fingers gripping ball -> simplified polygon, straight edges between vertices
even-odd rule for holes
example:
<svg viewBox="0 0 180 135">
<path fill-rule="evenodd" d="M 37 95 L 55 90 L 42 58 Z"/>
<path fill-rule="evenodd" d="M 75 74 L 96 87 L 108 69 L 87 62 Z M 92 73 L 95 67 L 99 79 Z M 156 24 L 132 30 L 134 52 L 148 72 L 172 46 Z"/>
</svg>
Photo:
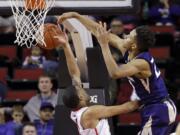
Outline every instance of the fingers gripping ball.
<svg viewBox="0 0 180 135">
<path fill-rule="evenodd" d="M 59 36 L 63 33 L 59 27 L 57 25 L 48 23 L 49 24 L 44 24 L 44 41 L 46 45 L 40 45 L 41 48 L 42 46 L 42 48 L 50 50 L 56 48 L 60 43 L 58 39 L 53 37 L 58 36 Z"/>
</svg>

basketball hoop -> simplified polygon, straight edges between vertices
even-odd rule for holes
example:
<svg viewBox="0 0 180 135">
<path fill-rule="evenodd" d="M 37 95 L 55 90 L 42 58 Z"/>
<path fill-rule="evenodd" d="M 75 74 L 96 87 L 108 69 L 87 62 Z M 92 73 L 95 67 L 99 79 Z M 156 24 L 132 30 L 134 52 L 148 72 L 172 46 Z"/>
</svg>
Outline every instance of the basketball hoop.
<svg viewBox="0 0 180 135">
<path fill-rule="evenodd" d="M 25 46 L 29 48 L 36 45 L 36 44 L 40 44 L 44 46 L 46 46 L 45 42 L 44 41 L 44 29 L 43 24 L 44 26 L 44 21 L 48 12 L 54 4 L 55 0 L 10 0 L 12 10 L 16 24 L 16 39 L 15 43 L 16 43 L 20 46 Z"/>
</svg>

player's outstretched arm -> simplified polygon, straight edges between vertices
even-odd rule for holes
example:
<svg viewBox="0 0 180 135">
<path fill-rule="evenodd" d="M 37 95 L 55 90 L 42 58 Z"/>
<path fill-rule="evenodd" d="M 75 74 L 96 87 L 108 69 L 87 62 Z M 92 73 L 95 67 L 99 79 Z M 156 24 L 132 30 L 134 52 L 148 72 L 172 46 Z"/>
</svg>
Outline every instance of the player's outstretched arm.
<svg viewBox="0 0 180 135">
<path fill-rule="evenodd" d="M 66 58 L 68 70 L 73 81 L 73 83 L 77 83 L 74 85 L 81 85 L 80 75 L 80 71 L 78 67 L 77 63 L 74 56 L 69 44 L 67 36 L 64 32 L 63 34 L 55 37 L 56 38 L 58 39 L 60 43 L 60 47 L 62 47 L 64 51 Z"/>
<path fill-rule="evenodd" d="M 75 12 L 67 12 L 69 13 L 65 13 L 58 18 L 58 23 L 62 23 L 65 20 L 71 18 L 75 18 L 79 20 L 92 34 L 96 36 L 96 29 L 99 25 L 98 23 L 85 16 L 79 14 Z M 118 49 L 122 52 L 123 56 L 125 52 L 126 52 L 127 48 L 126 44 L 123 39 L 120 38 L 114 34 L 110 33 L 109 32 L 109 37 L 111 45 L 116 48 Z"/>
<path fill-rule="evenodd" d="M 96 37 L 98 41 L 100 44 L 102 51 L 106 66 L 108 70 L 108 72 L 111 77 L 112 78 L 116 79 L 119 78 L 131 76 L 139 73 L 143 71 L 148 71 L 149 69 L 149 65 L 145 60 L 141 59 L 136 59 L 132 61 L 127 64 L 123 64 L 120 66 L 119 67 L 113 58 L 113 57 L 110 50 L 109 45 L 108 45 L 110 40 L 109 39 L 109 33 L 106 29 L 106 25 L 105 23 L 103 24 L 101 23 L 99 27 L 97 27 L 96 33 Z M 130 45 L 131 43 L 131 39 L 127 39 L 126 41 L 127 45 Z"/>
<path fill-rule="evenodd" d="M 89 107 L 87 111 L 85 113 L 87 114 L 83 114 L 91 118 L 97 119 L 108 118 L 116 115 L 123 114 L 135 111 L 136 110 L 139 108 L 139 102 L 137 101 L 130 101 L 128 102 L 127 102 L 121 105 L 111 106 L 96 105 Z"/>
</svg>

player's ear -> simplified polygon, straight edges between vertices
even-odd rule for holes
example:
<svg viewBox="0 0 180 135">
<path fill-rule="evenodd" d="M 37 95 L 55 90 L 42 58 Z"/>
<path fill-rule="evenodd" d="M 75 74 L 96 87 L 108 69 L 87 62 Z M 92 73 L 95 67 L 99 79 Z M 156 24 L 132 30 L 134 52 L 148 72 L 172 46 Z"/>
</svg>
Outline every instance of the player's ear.
<svg viewBox="0 0 180 135">
<path fill-rule="evenodd" d="M 131 48 L 134 50 L 137 49 L 137 45 L 136 44 L 132 44 Z"/>
<path fill-rule="evenodd" d="M 83 96 L 81 95 L 79 95 L 79 100 L 82 101 L 83 100 Z"/>
<path fill-rule="evenodd" d="M 83 99 L 83 95 L 79 90 L 78 92 L 78 96 L 81 101 Z"/>
<path fill-rule="evenodd" d="M 81 101 L 85 100 L 84 99 L 84 97 L 83 93 L 79 92 L 78 94 L 80 102 Z"/>
</svg>

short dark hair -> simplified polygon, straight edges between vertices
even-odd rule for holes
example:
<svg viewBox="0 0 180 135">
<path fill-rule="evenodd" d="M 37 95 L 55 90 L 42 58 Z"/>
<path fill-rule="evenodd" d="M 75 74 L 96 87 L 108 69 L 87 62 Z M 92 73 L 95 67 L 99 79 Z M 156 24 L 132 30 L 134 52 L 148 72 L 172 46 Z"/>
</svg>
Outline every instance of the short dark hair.
<svg viewBox="0 0 180 135">
<path fill-rule="evenodd" d="M 14 105 L 12 108 L 12 113 L 17 112 L 23 113 L 24 114 L 23 106 L 21 105 Z"/>
<path fill-rule="evenodd" d="M 74 109 L 78 108 L 78 107 L 80 100 L 76 89 L 75 86 L 71 85 L 72 86 L 67 87 L 63 94 L 63 98 L 62 96 L 63 100 L 63 102 L 65 106 L 69 108 Z"/>
<path fill-rule="evenodd" d="M 35 127 L 36 128 L 35 124 L 31 122 L 27 122 L 23 124 L 23 130 L 24 128 L 24 127 L 29 126 Z"/>
<path fill-rule="evenodd" d="M 141 52 L 148 51 L 149 48 L 155 44 L 155 36 L 153 32 L 152 32 L 148 26 L 140 26 L 136 28 L 136 32 L 137 34 L 136 38 L 139 51 Z"/>
<path fill-rule="evenodd" d="M 52 111 L 54 110 L 54 106 L 49 102 L 42 102 L 40 107 L 40 111 L 43 111 L 48 108 L 49 109 Z"/>
<path fill-rule="evenodd" d="M 44 75 L 40 75 L 38 79 L 38 81 L 42 78 L 49 78 L 52 84 L 53 80 L 52 82 L 52 77 L 51 76 L 47 74 L 42 74 Z"/>
</svg>

